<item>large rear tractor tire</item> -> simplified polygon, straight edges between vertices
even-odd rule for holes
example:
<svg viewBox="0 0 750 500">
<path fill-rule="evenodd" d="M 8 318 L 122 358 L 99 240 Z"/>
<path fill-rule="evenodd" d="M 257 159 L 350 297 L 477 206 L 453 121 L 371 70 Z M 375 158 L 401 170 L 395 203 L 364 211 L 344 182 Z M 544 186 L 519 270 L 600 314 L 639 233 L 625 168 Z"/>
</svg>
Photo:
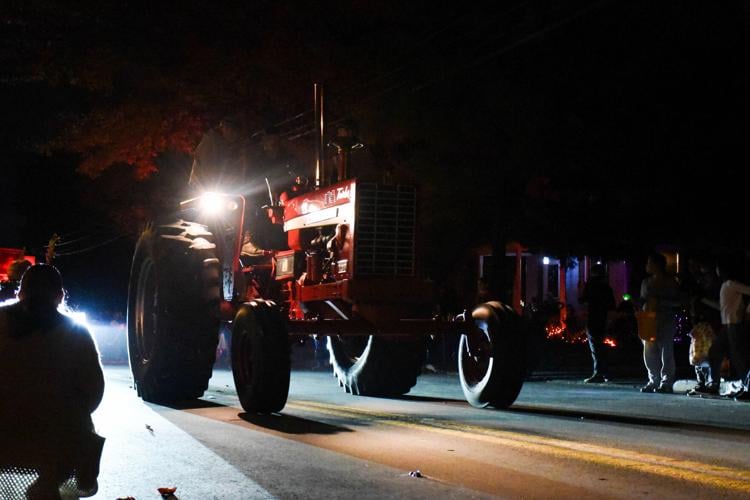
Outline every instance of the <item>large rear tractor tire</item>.
<svg viewBox="0 0 750 500">
<path fill-rule="evenodd" d="M 477 328 L 470 330 L 460 338 L 458 354 L 458 367 L 460 382 L 466 399 L 472 406 L 480 408 L 491 406 L 498 408 L 507 408 L 515 401 L 521 389 L 525 375 L 525 333 L 520 317 L 508 306 L 499 302 L 487 302 L 476 307 L 472 313 L 472 319 Z"/>
<path fill-rule="evenodd" d="M 219 327 L 219 307 L 222 296 L 222 273 L 212 234 L 202 225 L 181 220 L 174 223 L 152 227 L 143 232 L 136 246 L 130 277 L 128 303 L 128 346 L 130 365 L 138 395 L 147 401 L 160 403 L 192 399 L 201 396 L 207 387 L 215 358 Z"/>
<path fill-rule="evenodd" d="M 423 339 L 389 339 L 372 336 L 342 337 L 328 337 L 328 348 L 333 372 L 340 384 L 346 391 L 355 395 L 372 396 L 398 396 L 408 393 L 416 383 L 424 361 L 426 347 Z"/>
<path fill-rule="evenodd" d="M 290 348 L 285 321 L 278 307 L 272 301 L 254 300 L 240 307 L 232 326 L 232 336 L 231 355 L 233 374 L 237 393 L 243 408 L 246 412 L 269 413 L 281 411 L 286 404 L 290 381 Z"/>
</svg>

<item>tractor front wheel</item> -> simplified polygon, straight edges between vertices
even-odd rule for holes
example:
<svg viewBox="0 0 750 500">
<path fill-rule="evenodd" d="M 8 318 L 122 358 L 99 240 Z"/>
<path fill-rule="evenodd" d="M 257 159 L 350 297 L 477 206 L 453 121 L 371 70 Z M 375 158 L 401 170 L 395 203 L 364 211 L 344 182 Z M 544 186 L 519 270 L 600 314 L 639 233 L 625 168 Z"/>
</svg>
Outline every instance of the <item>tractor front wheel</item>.
<svg viewBox="0 0 750 500">
<path fill-rule="evenodd" d="M 232 327 L 231 361 L 236 390 L 244 411 L 263 413 L 279 412 L 285 406 L 288 395 L 290 379 L 290 350 L 285 321 L 278 307 L 272 301 L 254 300 L 243 305 L 236 315 Z"/>
<path fill-rule="evenodd" d="M 127 322 L 129 361 L 138 394 L 148 402 L 170 402 L 200 397 L 206 389 L 212 370 L 218 338 L 219 317 L 218 312 L 221 296 L 221 270 L 212 235 L 204 225 L 180 220 L 174 223 L 150 228 L 143 232 L 136 246 L 129 285 Z"/>
<path fill-rule="evenodd" d="M 458 368 L 461 387 L 468 402 L 473 406 L 481 408 L 491 406 L 498 408 L 506 408 L 515 401 L 521 389 L 525 374 L 525 347 L 524 330 L 520 319 L 511 308 L 498 302 L 489 302 L 477 306 L 472 313 L 472 319 L 476 328 L 471 329 L 460 338 L 458 354 Z"/>
</svg>

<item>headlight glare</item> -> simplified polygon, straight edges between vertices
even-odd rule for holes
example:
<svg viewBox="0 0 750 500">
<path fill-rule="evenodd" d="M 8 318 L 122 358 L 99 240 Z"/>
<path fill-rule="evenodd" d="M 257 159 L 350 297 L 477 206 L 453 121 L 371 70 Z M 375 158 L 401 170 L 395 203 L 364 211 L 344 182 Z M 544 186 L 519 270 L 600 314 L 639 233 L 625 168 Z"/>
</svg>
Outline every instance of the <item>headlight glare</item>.
<svg viewBox="0 0 750 500">
<path fill-rule="evenodd" d="M 199 207 L 202 212 L 209 215 L 216 215 L 228 208 L 226 199 L 222 196 L 216 193 L 206 193 L 201 196 Z"/>
</svg>

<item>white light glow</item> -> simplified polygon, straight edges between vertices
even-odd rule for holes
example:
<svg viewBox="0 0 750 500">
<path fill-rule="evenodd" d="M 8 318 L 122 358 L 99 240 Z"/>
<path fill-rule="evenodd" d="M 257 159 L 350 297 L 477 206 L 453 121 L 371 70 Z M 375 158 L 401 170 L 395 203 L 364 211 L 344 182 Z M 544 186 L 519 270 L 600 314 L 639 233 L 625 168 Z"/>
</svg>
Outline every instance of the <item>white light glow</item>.
<svg viewBox="0 0 750 500">
<path fill-rule="evenodd" d="M 57 309 L 59 313 L 64 315 L 72 319 L 76 323 L 86 328 L 90 328 L 86 313 L 82 311 L 74 311 L 68 308 L 65 302 L 61 302 Z M 0 307 L 9 306 L 20 301 L 16 298 L 10 299 L 0 302 Z"/>
<path fill-rule="evenodd" d="M 206 193 L 201 196 L 200 205 L 200 210 L 205 213 L 211 215 L 217 214 L 223 210 L 226 206 L 226 204 L 222 196 L 216 193 Z"/>
<path fill-rule="evenodd" d="M 89 328 L 89 324 L 88 322 L 86 313 L 82 311 L 76 311 L 64 310 L 62 304 L 58 310 L 60 313 L 65 315 L 72 319 L 77 324 L 86 328 Z"/>
<path fill-rule="evenodd" d="M 549 265 L 550 263 L 550 258 L 548 257 L 543 257 L 542 261 L 543 263 L 543 265 Z"/>
</svg>

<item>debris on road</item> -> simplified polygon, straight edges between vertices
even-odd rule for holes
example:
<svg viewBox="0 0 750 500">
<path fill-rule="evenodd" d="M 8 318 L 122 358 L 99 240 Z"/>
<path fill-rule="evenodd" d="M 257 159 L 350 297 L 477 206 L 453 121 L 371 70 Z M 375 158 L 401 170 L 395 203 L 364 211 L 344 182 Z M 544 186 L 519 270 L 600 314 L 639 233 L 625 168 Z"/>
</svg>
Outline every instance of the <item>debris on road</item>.
<svg viewBox="0 0 750 500">
<path fill-rule="evenodd" d="M 422 478 L 424 477 L 421 472 L 420 470 L 414 470 L 409 473 L 409 476 L 415 478 Z"/>
<path fill-rule="evenodd" d="M 176 491 L 177 487 L 160 487 L 162 488 L 158 488 L 158 491 L 162 497 L 162 498 L 169 499 L 174 499 L 178 498 L 173 495 Z"/>
<path fill-rule="evenodd" d="M 154 430 L 149 424 L 145 424 L 145 428 L 148 430 L 151 435 L 155 435 Z"/>
</svg>

